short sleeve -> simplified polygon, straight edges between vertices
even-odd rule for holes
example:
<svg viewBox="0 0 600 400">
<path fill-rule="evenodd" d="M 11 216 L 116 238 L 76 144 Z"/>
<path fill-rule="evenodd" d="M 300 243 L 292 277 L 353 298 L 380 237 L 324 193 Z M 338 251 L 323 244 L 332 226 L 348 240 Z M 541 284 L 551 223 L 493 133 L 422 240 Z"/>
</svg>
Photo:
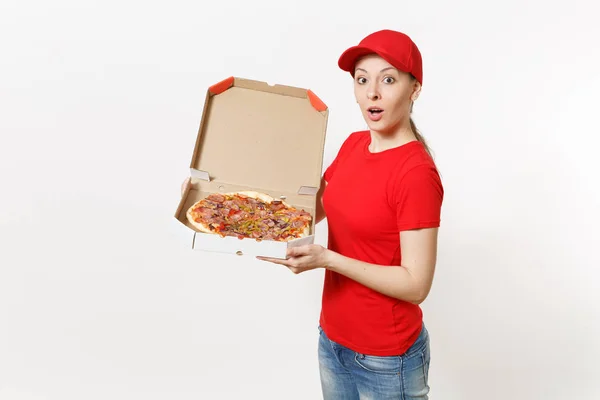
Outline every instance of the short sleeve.
<svg viewBox="0 0 600 400">
<path fill-rule="evenodd" d="M 441 220 L 441 210 L 444 194 L 443 186 L 438 172 L 434 166 L 430 165 L 422 165 L 412 169 L 402 176 L 394 187 L 393 200 L 393 204 L 396 209 L 396 216 L 397 226 L 399 231 L 424 228 L 439 227 Z"/>
<path fill-rule="evenodd" d="M 350 135 L 346 139 L 342 144 L 336 156 L 329 166 L 326 169 L 323 175 L 324 179 L 329 182 L 335 173 L 337 167 L 340 162 L 340 160 L 344 158 L 357 141 L 359 137 L 359 132 L 355 132 Z"/>
<path fill-rule="evenodd" d="M 332 162 L 326 169 L 323 175 L 324 179 L 328 182 L 332 179 L 331 178 L 335 172 L 338 162 L 338 157 L 336 157 Z"/>
</svg>

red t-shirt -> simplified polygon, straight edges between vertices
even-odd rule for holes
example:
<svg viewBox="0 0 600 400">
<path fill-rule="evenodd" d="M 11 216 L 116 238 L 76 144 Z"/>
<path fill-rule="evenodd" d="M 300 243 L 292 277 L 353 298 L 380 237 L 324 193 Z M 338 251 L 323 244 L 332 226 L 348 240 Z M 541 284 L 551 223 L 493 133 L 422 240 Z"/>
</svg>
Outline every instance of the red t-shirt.
<svg viewBox="0 0 600 400">
<path fill-rule="evenodd" d="M 323 203 L 327 218 L 329 232 L 328 248 L 345 256 L 370 263 L 387 266 L 401 266 L 400 238 L 399 231 L 418 228 L 439 227 L 444 189 L 434 163 L 421 142 L 413 141 L 398 147 L 372 154 L 368 149 L 371 140 L 369 131 L 359 131 L 351 134 L 342 145 L 335 159 L 325 172 L 324 177 L 328 183 L 323 195 Z M 416 341 L 422 326 L 422 311 L 420 306 L 386 296 L 340 274 L 327 270 L 325 275 L 320 322 L 322 328 L 330 339 L 360 353 L 379 356 L 401 355 Z"/>
</svg>

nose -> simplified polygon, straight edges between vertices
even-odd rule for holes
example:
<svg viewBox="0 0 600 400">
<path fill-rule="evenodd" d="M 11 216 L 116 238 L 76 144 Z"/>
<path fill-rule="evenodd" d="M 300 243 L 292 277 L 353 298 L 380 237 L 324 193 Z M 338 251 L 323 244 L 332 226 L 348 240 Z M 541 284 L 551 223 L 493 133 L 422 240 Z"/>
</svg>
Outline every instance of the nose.
<svg viewBox="0 0 600 400">
<path fill-rule="evenodd" d="M 376 93 L 369 92 L 368 95 L 369 100 L 375 100 L 379 99 L 379 95 L 375 94 Z"/>
<path fill-rule="evenodd" d="M 381 97 L 380 96 L 377 86 L 374 84 L 373 84 L 368 88 L 367 95 L 368 99 L 374 101 L 372 100 L 377 100 Z"/>
</svg>

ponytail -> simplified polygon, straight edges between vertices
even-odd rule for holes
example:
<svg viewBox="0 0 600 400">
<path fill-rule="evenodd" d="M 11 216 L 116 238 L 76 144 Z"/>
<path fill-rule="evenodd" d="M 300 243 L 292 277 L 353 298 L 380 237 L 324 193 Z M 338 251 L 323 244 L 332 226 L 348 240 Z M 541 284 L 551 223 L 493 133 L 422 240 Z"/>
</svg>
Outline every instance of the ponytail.
<svg viewBox="0 0 600 400">
<path fill-rule="evenodd" d="M 417 140 L 422 143 L 425 149 L 429 155 L 433 158 L 433 155 L 431 150 L 426 141 L 422 135 L 417 128 L 411 116 L 410 121 L 410 127 Z M 411 115 L 412 113 L 414 104 L 415 103 L 411 101 L 410 110 Z M 416 81 L 416 77 L 414 75 L 410 74 L 410 76 L 413 82 Z"/>
<path fill-rule="evenodd" d="M 432 152 L 423 136 L 422 135 L 418 130 L 411 116 L 410 121 L 410 126 L 413 133 L 418 141 L 422 143 L 426 150 L 429 155 L 433 158 Z"/>
</svg>

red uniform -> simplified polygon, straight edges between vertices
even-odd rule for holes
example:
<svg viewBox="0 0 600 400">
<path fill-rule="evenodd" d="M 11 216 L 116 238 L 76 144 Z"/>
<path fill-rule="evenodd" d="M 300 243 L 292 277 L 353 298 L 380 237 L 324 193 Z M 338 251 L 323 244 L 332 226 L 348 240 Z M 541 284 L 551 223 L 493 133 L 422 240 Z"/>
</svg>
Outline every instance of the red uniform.
<svg viewBox="0 0 600 400">
<path fill-rule="evenodd" d="M 413 141 L 398 147 L 377 153 L 371 153 L 368 148 L 371 139 L 369 131 L 359 131 L 351 134 L 342 145 L 335 159 L 325 172 L 324 177 L 328 183 L 323 195 L 323 202 L 328 221 L 329 233 L 328 248 L 345 256 L 369 263 L 387 266 L 401 266 L 400 231 L 418 228 L 438 227 L 440 223 L 443 187 L 435 165 L 420 141 Z M 355 351 L 369 355 L 386 356 L 403 354 L 413 343 L 421 332 L 422 312 L 420 306 L 386 296 L 339 274 L 326 269 L 320 319 L 321 326 L 330 339 Z"/>
</svg>

